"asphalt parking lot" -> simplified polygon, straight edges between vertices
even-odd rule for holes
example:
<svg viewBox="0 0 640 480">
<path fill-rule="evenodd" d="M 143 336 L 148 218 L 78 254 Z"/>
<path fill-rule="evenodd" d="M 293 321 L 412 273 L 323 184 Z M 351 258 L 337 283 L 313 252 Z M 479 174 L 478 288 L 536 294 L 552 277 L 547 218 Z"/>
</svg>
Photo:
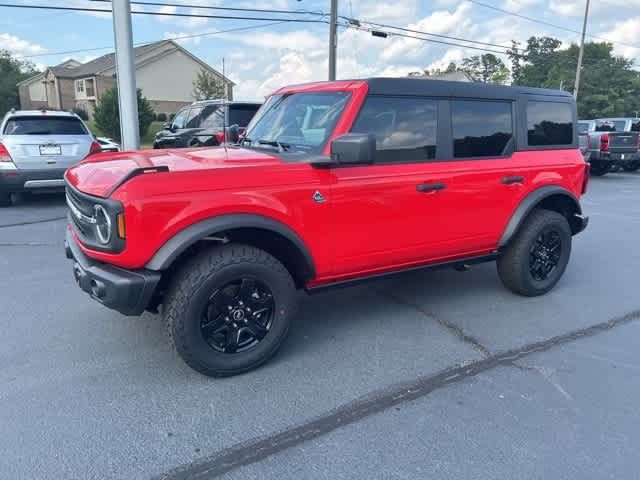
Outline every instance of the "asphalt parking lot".
<svg viewBox="0 0 640 480">
<path fill-rule="evenodd" d="M 557 288 L 545 297 L 521 298 L 502 288 L 492 263 L 467 271 L 418 272 L 313 296 L 301 295 L 301 312 L 289 339 L 275 359 L 255 372 L 227 379 L 209 379 L 192 371 L 169 349 L 159 317 L 148 314 L 139 319 L 123 317 L 96 304 L 73 284 L 70 262 L 63 256 L 64 200 L 60 195 L 37 196 L 0 213 L 0 479 L 26 479 L 273 478 L 401 478 L 633 478 L 640 436 L 638 339 L 640 335 L 640 301 L 637 294 L 640 260 L 640 174 L 616 173 L 593 179 L 582 206 L 591 219 L 590 227 L 575 239 L 569 268 Z"/>
</svg>

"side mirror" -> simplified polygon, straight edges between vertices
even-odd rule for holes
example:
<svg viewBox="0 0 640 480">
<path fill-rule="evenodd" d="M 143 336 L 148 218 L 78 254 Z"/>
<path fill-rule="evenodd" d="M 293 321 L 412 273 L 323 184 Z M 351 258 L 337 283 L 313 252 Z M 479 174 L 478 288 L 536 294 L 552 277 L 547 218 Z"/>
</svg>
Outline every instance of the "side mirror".
<svg viewBox="0 0 640 480">
<path fill-rule="evenodd" d="M 173 125 L 169 122 L 165 122 L 162 127 L 165 130 L 171 130 L 171 125 Z"/>
<path fill-rule="evenodd" d="M 374 134 L 354 133 L 349 133 L 336 138 L 331 145 L 331 163 L 337 165 L 347 165 L 370 164 L 374 162 L 376 151 L 376 138 Z"/>
</svg>

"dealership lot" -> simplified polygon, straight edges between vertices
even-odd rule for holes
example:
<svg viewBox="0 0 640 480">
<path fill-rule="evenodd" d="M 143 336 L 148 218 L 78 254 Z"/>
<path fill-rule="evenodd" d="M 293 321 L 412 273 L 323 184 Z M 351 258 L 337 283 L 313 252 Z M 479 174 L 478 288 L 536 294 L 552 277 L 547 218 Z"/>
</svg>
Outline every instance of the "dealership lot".
<svg viewBox="0 0 640 480">
<path fill-rule="evenodd" d="M 557 288 L 543 298 L 519 298 L 503 288 L 491 263 L 463 273 L 450 270 L 414 273 L 309 297 L 301 294 L 301 313 L 291 336 L 273 362 L 249 374 L 222 380 L 208 379 L 188 369 L 168 347 L 159 317 L 126 318 L 101 307 L 76 288 L 62 247 L 65 208 L 63 195 L 35 197 L 0 213 L 0 332 L 0 452 L 0 478 L 151 478 L 167 474 L 168 478 L 199 478 L 226 473 L 227 478 L 329 478 L 504 477 L 581 476 L 629 478 L 640 419 L 631 399 L 638 396 L 636 351 L 640 303 L 636 290 L 640 257 L 640 174 L 615 174 L 593 179 L 583 205 L 591 226 L 575 239 L 570 266 Z M 536 341 L 547 351 L 524 355 L 514 363 L 500 362 L 474 374 L 462 373 L 453 384 L 428 383 L 440 370 L 485 361 L 513 348 L 522 353 Z M 612 328 L 589 332 L 589 338 L 567 338 L 557 345 L 549 339 L 613 320 Z M 389 401 L 402 390 L 398 385 L 425 390 L 417 399 Z M 332 416 L 338 408 L 345 418 Z"/>
</svg>

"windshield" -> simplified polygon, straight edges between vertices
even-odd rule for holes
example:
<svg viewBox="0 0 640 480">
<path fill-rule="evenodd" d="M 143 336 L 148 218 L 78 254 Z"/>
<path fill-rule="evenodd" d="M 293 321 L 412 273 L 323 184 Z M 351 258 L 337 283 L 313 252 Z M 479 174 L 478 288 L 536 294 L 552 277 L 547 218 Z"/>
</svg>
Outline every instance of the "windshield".
<svg viewBox="0 0 640 480">
<path fill-rule="evenodd" d="M 328 138 L 332 132 L 350 97 L 350 92 L 318 92 L 316 93 L 297 93 L 271 96 L 258 112 L 248 127 L 245 138 L 242 143 L 245 146 L 275 148 L 281 151 L 293 151 L 315 153 L 320 153 Z"/>
<path fill-rule="evenodd" d="M 621 132 L 625 131 L 626 125 L 626 120 L 603 120 L 598 122 L 597 121 L 596 131 L 617 131 Z"/>
<path fill-rule="evenodd" d="M 86 135 L 87 132 L 81 121 L 73 117 L 14 117 L 7 121 L 4 132 L 5 135 Z"/>
</svg>

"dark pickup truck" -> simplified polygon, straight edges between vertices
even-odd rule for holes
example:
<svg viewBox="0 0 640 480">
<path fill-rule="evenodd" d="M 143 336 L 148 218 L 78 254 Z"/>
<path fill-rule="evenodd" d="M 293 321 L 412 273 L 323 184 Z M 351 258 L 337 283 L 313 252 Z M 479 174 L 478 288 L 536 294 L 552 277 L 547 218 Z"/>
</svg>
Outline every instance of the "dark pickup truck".
<svg viewBox="0 0 640 480">
<path fill-rule="evenodd" d="M 626 171 L 634 171 L 640 167 L 640 157 L 638 152 L 639 142 L 640 119 L 623 118 L 615 119 L 597 119 L 589 123 L 590 131 L 587 132 L 587 147 L 585 151 L 585 157 L 591 165 L 591 174 L 595 176 L 602 176 L 619 166 Z"/>
</svg>

